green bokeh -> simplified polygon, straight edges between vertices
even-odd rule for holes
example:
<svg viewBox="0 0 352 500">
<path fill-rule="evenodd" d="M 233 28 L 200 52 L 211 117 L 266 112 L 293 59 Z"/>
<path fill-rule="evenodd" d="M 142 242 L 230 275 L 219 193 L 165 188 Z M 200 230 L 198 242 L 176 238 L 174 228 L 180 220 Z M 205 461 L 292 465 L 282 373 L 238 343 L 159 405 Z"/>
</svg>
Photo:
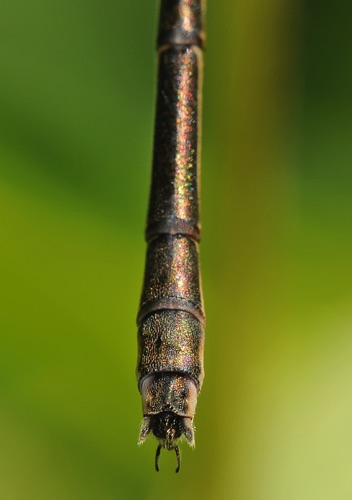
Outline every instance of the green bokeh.
<svg viewBox="0 0 352 500">
<path fill-rule="evenodd" d="M 145 247 L 143 236 L 151 161 L 156 70 L 154 45 L 158 7 L 155 1 L 3 0 L 0 21 L 0 281 L 0 498 L 6 500 L 210 499 L 268 500 L 350 500 L 352 493 L 351 457 L 352 384 L 352 228 L 351 68 L 350 5 L 342 0 L 325 6 L 313 0 L 208 1 L 208 40 L 205 65 L 202 164 L 202 270 L 207 318 L 206 377 L 196 416 L 196 451 L 183 447 L 182 471 L 175 476 L 175 455 L 162 453 L 159 475 L 153 469 L 155 445 L 151 437 L 141 449 L 136 444 L 142 409 L 135 379 L 136 343 L 135 321 L 143 273 Z"/>
</svg>

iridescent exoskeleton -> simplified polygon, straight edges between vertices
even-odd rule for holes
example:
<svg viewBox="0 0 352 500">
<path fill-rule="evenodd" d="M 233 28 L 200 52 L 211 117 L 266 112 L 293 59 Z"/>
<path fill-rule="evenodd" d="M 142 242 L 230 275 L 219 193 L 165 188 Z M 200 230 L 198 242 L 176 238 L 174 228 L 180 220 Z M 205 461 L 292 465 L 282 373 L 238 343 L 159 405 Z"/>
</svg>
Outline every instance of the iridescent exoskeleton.
<svg viewBox="0 0 352 500">
<path fill-rule="evenodd" d="M 203 361 L 204 331 L 205 320 L 200 279 L 198 247 L 200 236 L 199 212 L 200 124 L 202 69 L 202 51 L 204 43 L 203 20 L 204 2 L 200 0 L 161 0 L 161 6 L 158 39 L 159 67 L 152 177 L 146 233 L 146 238 L 148 246 L 144 282 L 138 316 L 138 352 L 137 375 L 142 401 L 144 419 L 141 426 L 139 444 L 143 442 L 151 431 L 159 441 L 155 463 L 157 471 L 161 448 L 175 450 L 178 464 L 176 473 L 180 467 L 178 440 L 183 437 L 194 447 L 194 431 L 193 422 L 198 396 L 204 377 Z"/>
</svg>

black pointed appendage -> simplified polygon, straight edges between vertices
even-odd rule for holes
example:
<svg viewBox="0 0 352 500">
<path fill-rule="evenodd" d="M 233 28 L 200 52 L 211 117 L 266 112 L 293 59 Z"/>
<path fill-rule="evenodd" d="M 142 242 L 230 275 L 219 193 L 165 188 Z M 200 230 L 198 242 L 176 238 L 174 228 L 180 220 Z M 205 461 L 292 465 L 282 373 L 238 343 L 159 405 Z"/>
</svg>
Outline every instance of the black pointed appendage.
<svg viewBox="0 0 352 500">
<path fill-rule="evenodd" d="M 162 447 L 162 446 L 163 445 L 159 444 L 156 450 L 155 461 L 155 468 L 158 473 L 159 471 L 159 459 Z M 175 451 L 177 462 L 177 467 L 175 472 L 178 473 L 180 470 L 181 460 L 179 447 L 177 445 L 173 448 Z"/>
<path fill-rule="evenodd" d="M 158 473 L 159 471 L 159 460 L 162 448 L 169 451 L 174 450 L 176 455 L 177 463 L 176 473 L 180 471 L 181 459 L 180 450 L 177 441 L 184 436 L 190 447 L 194 447 L 194 432 L 191 419 L 186 417 L 182 417 L 172 412 L 162 412 L 158 414 L 144 417 L 142 424 L 140 434 L 139 444 L 143 443 L 149 433 L 152 432 L 159 442 L 156 450 L 155 459 L 155 468 Z"/>
<path fill-rule="evenodd" d="M 155 460 L 155 468 L 157 472 L 159 472 L 159 468 L 158 464 L 161 450 L 162 446 L 159 444 L 156 451 Z"/>
<path fill-rule="evenodd" d="M 177 460 L 177 464 L 176 473 L 178 473 L 180 469 L 181 460 L 180 459 L 180 454 L 179 447 L 177 446 L 174 447 L 175 451 Z"/>
</svg>

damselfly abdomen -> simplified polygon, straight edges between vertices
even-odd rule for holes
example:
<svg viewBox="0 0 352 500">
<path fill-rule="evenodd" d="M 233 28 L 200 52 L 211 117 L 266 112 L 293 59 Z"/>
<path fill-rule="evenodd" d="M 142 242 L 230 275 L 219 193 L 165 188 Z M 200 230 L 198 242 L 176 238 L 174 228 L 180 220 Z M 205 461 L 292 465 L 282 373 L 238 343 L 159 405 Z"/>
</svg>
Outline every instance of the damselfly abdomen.
<svg viewBox="0 0 352 500">
<path fill-rule="evenodd" d="M 141 426 L 139 444 L 143 442 L 151 431 L 159 441 L 155 463 L 157 471 L 161 448 L 175 450 L 178 463 L 176 473 L 180 466 L 178 439 L 183 437 L 194 447 L 194 432 L 193 423 L 198 395 L 204 378 L 203 361 L 204 329 L 205 320 L 203 307 L 199 268 L 198 245 L 200 236 L 199 213 L 199 177 L 200 159 L 199 148 L 202 68 L 202 50 L 204 42 L 202 23 L 204 4 L 201 0 L 162 0 L 161 5 L 158 40 L 159 62 L 157 104 L 155 128 L 153 166 L 146 235 L 148 245 L 144 283 L 138 317 L 138 339 L 139 349 L 137 369 L 138 385 L 141 392 L 144 418 Z"/>
</svg>

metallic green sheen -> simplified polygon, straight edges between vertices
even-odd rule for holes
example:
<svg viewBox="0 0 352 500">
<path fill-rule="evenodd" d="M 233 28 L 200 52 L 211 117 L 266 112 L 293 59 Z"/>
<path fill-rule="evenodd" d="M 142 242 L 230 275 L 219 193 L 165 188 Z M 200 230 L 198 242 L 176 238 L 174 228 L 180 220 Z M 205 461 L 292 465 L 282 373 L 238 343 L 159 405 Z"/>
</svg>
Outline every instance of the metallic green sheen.
<svg viewBox="0 0 352 500">
<path fill-rule="evenodd" d="M 204 339 L 202 327 L 197 319 L 193 315 L 183 311 L 171 310 L 162 310 L 149 315 L 142 324 L 139 331 L 139 353 L 137 369 L 139 378 L 141 379 L 149 374 L 160 372 L 175 372 L 185 374 L 192 378 L 199 390 L 202 383 L 204 375 L 203 368 L 203 347 Z"/>
<path fill-rule="evenodd" d="M 141 308 L 145 309 L 151 302 L 159 301 L 163 302 L 166 297 L 170 302 L 174 301 L 176 305 L 184 301 L 184 306 L 187 310 L 194 309 L 201 315 L 203 309 L 198 261 L 198 251 L 196 243 L 190 239 L 180 234 L 174 235 L 163 234 L 149 243 L 147 254 L 146 267 L 143 290 L 141 300 Z"/>
<path fill-rule="evenodd" d="M 199 177 L 198 167 L 199 159 L 198 136 L 198 112 L 200 104 L 199 93 L 199 80 L 201 68 L 200 58 L 201 53 L 197 47 L 181 46 L 166 48 L 160 55 L 154 147 L 152 177 L 147 226 L 147 231 L 159 224 L 167 226 L 166 232 L 170 232 L 175 220 L 181 220 L 193 227 L 194 239 L 199 239 Z"/>
</svg>

